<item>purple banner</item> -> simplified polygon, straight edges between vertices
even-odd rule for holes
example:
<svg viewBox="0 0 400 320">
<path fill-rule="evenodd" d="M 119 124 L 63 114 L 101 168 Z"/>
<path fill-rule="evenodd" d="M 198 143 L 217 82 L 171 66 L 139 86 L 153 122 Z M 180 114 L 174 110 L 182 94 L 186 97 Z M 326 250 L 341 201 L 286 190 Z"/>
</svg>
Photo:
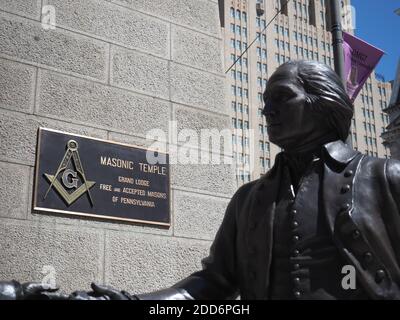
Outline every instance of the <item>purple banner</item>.
<svg viewBox="0 0 400 320">
<path fill-rule="evenodd" d="M 367 79 L 378 63 L 384 53 L 383 51 L 350 34 L 343 32 L 343 37 L 344 41 L 343 45 L 345 64 L 345 72 L 347 87 L 347 92 L 353 102 Z"/>
</svg>

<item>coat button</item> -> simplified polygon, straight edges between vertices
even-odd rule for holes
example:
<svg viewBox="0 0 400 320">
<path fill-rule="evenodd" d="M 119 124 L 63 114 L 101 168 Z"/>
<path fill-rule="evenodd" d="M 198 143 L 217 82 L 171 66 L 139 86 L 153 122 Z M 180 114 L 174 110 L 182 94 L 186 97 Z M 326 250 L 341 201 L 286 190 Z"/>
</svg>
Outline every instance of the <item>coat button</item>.
<svg viewBox="0 0 400 320">
<path fill-rule="evenodd" d="M 385 278 L 385 274 L 386 275 L 384 270 L 382 269 L 380 269 L 376 271 L 375 277 L 375 281 L 378 283 L 383 282 L 381 281 Z"/>
<path fill-rule="evenodd" d="M 297 257 L 300 253 L 301 252 L 297 249 L 296 248 L 293 252 L 293 256 Z"/>
<path fill-rule="evenodd" d="M 299 236 L 298 235 L 294 235 L 296 236 L 293 236 L 292 240 L 295 242 L 297 242 L 299 240 Z"/>
<path fill-rule="evenodd" d="M 294 216 L 297 212 L 297 210 L 296 209 L 292 209 L 291 212 Z"/>
<path fill-rule="evenodd" d="M 300 269 L 300 264 L 297 264 L 297 263 L 293 265 L 293 268 L 296 270 Z"/>
<path fill-rule="evenodd" d="M 300 283 L 300 278 L 299 277 L 295 277 L 293 280 L 294 283 L 297 287 Z"/>
<path fill-rule="evenodd" d="M 299 225 L 297 221 L 293 221 L 292 224 L 292 228 L 294 229 L 298 227 Z"/>
<path fill-rule="evenodd" d="M 360 236 L 360 232 L 358 230 L 354 230 L 352 233 L 352 238 L 354 239 L 358 239 Z"/>
<path fill-rule="evenodd" d="M 344 185 L 341 189 L 341 193 L 343 194 L 349 191 L 350 189 L 350 185 L 346 184 L 348 185 Z"/>
<path fill-rule="evenodd" d="M 299 291 L 295 291 L 294 294 L 295 298 L 300 298 L 301 296 L 301 292 Z"/>
<path fill-rule="evenodd" d="M 347 170 L 344 174 L 345 177 L 350 177 L 354 174 L 353 170 Z"/>
<path fill-rule="evenodd" d="M 364 261 L 368 263 L 372 262 L 373 258 L 373 256 L 371 252 L 368 252 L 364 253 Z"/>
<path fill-rule="evenodd" d="M 350 206 L 351 208 L 350 204 L 346 203 L 342 205 L 340 209 L 340 211 L 344 211 L 342 212 L 347 211 L 350 209 Z"/>
</svg>

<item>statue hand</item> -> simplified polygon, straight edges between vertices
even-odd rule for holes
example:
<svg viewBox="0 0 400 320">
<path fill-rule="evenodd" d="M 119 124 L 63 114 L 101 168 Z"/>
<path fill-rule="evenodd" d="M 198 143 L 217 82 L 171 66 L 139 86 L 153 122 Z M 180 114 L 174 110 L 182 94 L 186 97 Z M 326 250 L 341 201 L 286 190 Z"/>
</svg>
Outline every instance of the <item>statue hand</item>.
<svg viewBox="0 0 400 320">
<path fill-rule="evenodd" d="M 110 300 L 138 300 L 137 296 L 131 295 L 125 291 L 119 291 L 111 287 L 103 285 L 98 285 L 94 283 L 91 283 L 91 287 L 96 295 L 106 296 Z"/>
<path fill-rule="evenodd" d="M 69 300 L 110 300 L 107 296 L 99 295 L 96 294 L 92 291 L 88 292 L 82 291 L 75 291 L 69 295 Z"/>
<path fill-rule="evenodd" d="M 17 300 L 22 299 L 23 294 L 22 285 L 18 282 L 14 280 L 10 281 L 0 281 L 0 300 Z"/>
<path fill-rule="evenodd" d="M 54 288 L 47 284 L 39 283 L 29 282 L 22 284 L 14 280 L 10 281 L 4 281 L 0 282 L 0 300 L 18 300 L 41 299 L 53 299 L 55 298 L 59 299 L 67 297 L 55 292 L 58 291 L 58 288 Z"/>
</svg>

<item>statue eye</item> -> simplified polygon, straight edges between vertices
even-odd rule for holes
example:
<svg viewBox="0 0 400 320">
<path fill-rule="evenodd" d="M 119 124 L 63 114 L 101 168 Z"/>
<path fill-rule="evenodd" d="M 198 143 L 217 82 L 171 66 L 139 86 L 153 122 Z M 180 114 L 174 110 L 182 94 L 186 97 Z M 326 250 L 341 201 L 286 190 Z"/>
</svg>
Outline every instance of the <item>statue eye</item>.
<svg viewBox="0 0 400 320">
<path fill-rule="evenodd" d="M 289 90 L 282 90 L 278 92 L 277 93 L 274 97 L 274 100 L 277 101 L 281 102 L 285 102 L 291 99 L 297 95 L 293 92 Z"/>
</svg>

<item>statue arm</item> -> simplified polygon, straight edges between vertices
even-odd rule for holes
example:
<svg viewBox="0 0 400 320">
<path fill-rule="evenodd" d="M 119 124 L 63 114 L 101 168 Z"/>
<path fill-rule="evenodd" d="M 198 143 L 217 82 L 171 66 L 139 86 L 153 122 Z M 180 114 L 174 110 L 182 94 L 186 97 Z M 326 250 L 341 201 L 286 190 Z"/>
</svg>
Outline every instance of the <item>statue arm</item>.
<svg viewBox="0 0 400 320">
<path fill-rule="evenodd" d="M 235 246 L 237 225 L 236 220 L 238 191 L 231 200 L 228 206 L 222 223 L 217 233 L 210 250 L 208 257 L 202 260 L 203 269 L 194 273 L 171 287 L 154 292 L 134 295 L 124 291 L 120 291 L 113 288 L 92 283 L 91 287 L 93 291 L 88 292 L 82 291 L 76 291 L 69 295 L 65 295 L 54 292 L 58 289 L 52 289 L 45 285 L 30 283 L 22 285 L 15 281 L 9 282 L 0 282 L 0 300 L 5 299 L 12 299 L 12 300 L 32 298 L 57 299 L 86 300 L 192 300 L 197 299 L 201 300 L 214 299 L 234 299 L 238 296 L 236 269 L 236 250 Z"/>
<path fill-rule="evenodd" d="M 237 205 L 238 191 L 234 196 L 227 207 L 223 221 L 217 233 L 210 249 L 209 256 L 202 260 L 203 269 L 182 280 L 173 286 L 173 288 L 184 290 L 195 299 L 205 300 L 208 299 L 234 299 L 238 296 L 236 268 L 237 266 L 236 255 L 237 217 Z"/>
</svg>

